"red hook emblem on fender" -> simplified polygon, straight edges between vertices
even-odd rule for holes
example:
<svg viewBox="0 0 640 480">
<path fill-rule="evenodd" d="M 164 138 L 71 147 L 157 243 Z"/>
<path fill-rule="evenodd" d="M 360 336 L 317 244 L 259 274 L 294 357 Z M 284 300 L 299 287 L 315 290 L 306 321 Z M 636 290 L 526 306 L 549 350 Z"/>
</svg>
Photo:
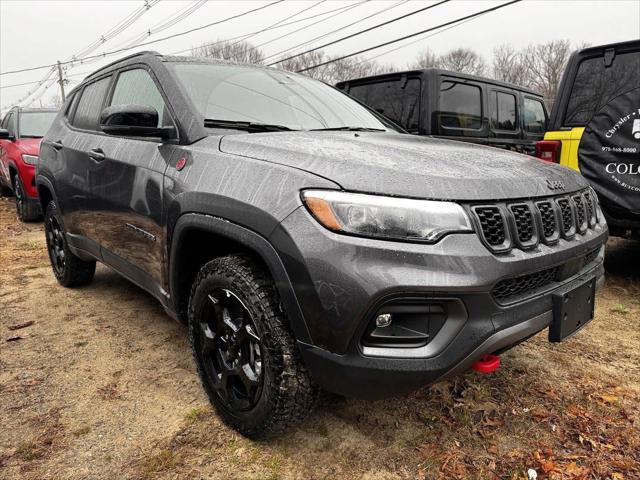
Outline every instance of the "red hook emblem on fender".
<svg viewBox="0 0 640 480">
<path fill-rule="evenodd" d="M 187 160 L 186 158 L 182 157 L 176 163 L 176 167 L 175 165 L 176 170 L 180 171 L 186 166 Z"/>
</svg>

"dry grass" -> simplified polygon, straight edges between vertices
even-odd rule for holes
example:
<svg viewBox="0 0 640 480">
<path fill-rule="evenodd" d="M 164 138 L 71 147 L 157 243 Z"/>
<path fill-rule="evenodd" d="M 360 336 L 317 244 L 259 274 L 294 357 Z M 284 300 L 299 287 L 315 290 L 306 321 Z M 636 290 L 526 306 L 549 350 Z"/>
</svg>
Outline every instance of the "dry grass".
<svg viewBox="0 0 640 480">
<path fill-rule="evenodd" d="M 372 403 L 326 395 L 319 407 L 301 427 L 280 438 L 262 442 L 249 441 L 223 425 L 208 404 L 195 373 L 184 329 L 169 319 L 153 299 L 104 267 L 99 267 L 93 285 L 70 291 L 58 286 L 49 270 L 41 224 L 18 224 L 10 203 L 0 198 L 0 414 L 0 479 L 251 479 L 343 478 L 380 479 L 485 478 L 525 479 L 527 469 L 535 468 L 539 479 L 640 479 L 640 243 L 611 240 L 607 260 L 608 282 L 598 299 L 596 320 L 582 332 L 563 344 L 549 344 L 544 333 L 503 355 L 503 367 L 489 377 L 471 373 L 400 398 Z M 7 326 L 29 320 L 36 322 L 22 331 L 27 337 L 7 344 Z"/>
</svg>

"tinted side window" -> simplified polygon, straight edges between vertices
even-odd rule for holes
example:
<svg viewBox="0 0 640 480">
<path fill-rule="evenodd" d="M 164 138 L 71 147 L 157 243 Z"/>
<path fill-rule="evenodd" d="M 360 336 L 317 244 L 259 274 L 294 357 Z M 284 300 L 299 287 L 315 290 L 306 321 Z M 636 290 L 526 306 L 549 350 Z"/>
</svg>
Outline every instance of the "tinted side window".
<svg viewBox="0 0 640 480">
<path fill-rule="evenodd" d="M 421 80 L 417 78 L 410 78 L 405 82 L 401 79 L 395 79 L 391 81 L 352 86 L 348 93 L 390 119 L 410 132 L 417 132 L 419 128 L 419 122 L 421 87 Z"/>
<path fill-rule="evenodd" d="M 547 122 L 544 107 L 541 101 L 540 101 L 525 97 L 524 102 L 524 127 L 526 132 L 533 133 L 544 133 L 546 130 L 546 124 Z"/>
<path fill-rule="evenodd" d="M 616 54 L 610 67 L 606 68 L 603 56 L 586 59 L 579 64 L 565 114 L 563 125 L 572 126 L 583 126 L 587 124 L 594 114 L 615 97 L 639 85 L 638 80 L 640 73 L 640 52 Z"/>
<path fill-rule="evenodd" d="M 490 96 L 491 108 L 491 123 L 492 129 L 501 130 L 516 130 L 516 99 L 514 95 L 501 92 L 497 92 L 493 91 Z"/>
<path fill-rule="evenodd" d="M 450 81 L 443 81 L 440 88 L 440 111 L 438 112 L 441 126 L 445 128 L 470 129 L 480 129 L 482 125 L 482 120 L 481 89 L 477 86 L 458 83 Z"/>
<path fill-rule="evenodd" d="M 110 104 L 111 106 L 132 104 L 153 107 L 158 113 L 158 121 L 159 125 L 171 126 L 171 121 L 168 113 L 166 110 L 163 98 L 150 75 L 145 69 L 134 69 L 125 71 L 119 74 Z"/>
<path fill-rule="evenodd" d="M 74 110 L 77 104 L 80 97 L 80 93 L 75 93 L 72 97 L 69 102 L 64 115 L 69 119 L 71 119 L 73 115 Z"/>
<path fill-rule="evenodd" d="M 88 85 L 83 89 L 72 123 L 75 127 L 92 130 L 98 130 L 99 117 L 107 89 L 109 85 L 110 77 L 106 77 Z"/>
</svg>

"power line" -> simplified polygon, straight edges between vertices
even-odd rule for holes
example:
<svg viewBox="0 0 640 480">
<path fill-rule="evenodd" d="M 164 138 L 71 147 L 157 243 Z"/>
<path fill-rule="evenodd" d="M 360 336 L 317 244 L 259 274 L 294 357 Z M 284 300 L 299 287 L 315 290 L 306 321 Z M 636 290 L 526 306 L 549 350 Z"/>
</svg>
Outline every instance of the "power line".
<svg viewBox="0 0 640 480">
<path fill-rule="evenodd" d="M 9 85 L 6 85 L 0 86 L 0 90 L 1 89 L 16 87 L 21 86 L 32 85 L 38 83 L 42 83 L 39 81 L 30 81 L 32 82 L 27 82 Z M 89 74 L 93 72 L 89 71 L 86 71 L 84 72 L 80 72 L 68 75 L 66 75 L 67 78 L 76 77 Z"/>
<path fill-rule="evenodd" d="M 181 32 L 151 41 L 138 44 L 136 47 L 127 47 L 104 53 L 85 57 L 80 60 L 71 60 L 60 63 L 62 64 L 69 64 L 78 63 L 82 64 L 84 60 L 89 60 L 95 58 L 99 58 L 108 56 L 135 48 L 156 43 L 181 36 L 232 20 L 269 7 L 284 1 L 285 0 L 276 0 L 272 2 L 243 12 L 218 21 L 213 22 Z M 0 76 L 5 75 L 30 71 L 57 66 L 57 62 L 56 64 L 50 64 L 4 72 L 0 72 Z"/>
<path fill-rule="evenodd" d="M 145 0 L 144 4 L 119 22 L 110 29 L 97 40 L 93 42 L 71 57 L 78 57 L 85 56 L 100 46 L 121 33 L 138 20 L 141 16 L 158 3 L 161 1 L 159 0 Z"/>
<path fill-rule="evenodd" d="M 332 13 L 336 12 L 343 13 L 355 7 L 352 5 L 347 5 L 330 10 L 286 23 L 270 28 L 273 30 L 298 23 Z M 240 35 L 222 40 L 217 40 L 217 41 L 201 45 L 201 48 L 217 45 L 226 41 L 231 41 L 248 37 L 261 31 L 255 31 L 249 33 Z M 187 52 L 192 51 L 194 47 L 191 47 L 186 49 L 169 53 L 168 55 L 176 55 Z M 335 16 L 332 15 L 313 24 L 313 26 Z M 359 5 L 366 2 L 369 0 L 363 0 L 355 5 Z"/>
<path fill-rule="evenodd" d="M 523 0 L 512 0 L 510 2 L 500 5 L 453 20 L 430 28 L 383 43 L 355 52 L 345 55 L 298 70 L 297 73 L 304 72 L 310 70 L 354 56 L 389 45 L 438 29 L 456 23 L 494 11 L 495 11 L 513 4 L 518 3 Z"/>
<path fill-rule="evenodd" d="M 363 63 L 372 61 L 378 58 L 401 49 L 419 42 L 435 36 L 462 25 L 481 17 L 482 16 L 488 13 L 484 13 L 481 15 L 476 16 L 478 17 L 473 17 L 455 24 L 436 32 L 429 35 L 424 36 L 400 46 L 394 48 L 381 53 L 372 57 L 366 58 L 354 65 L 358 65 Z"/>
<path fill-rule="evenodd" d="M 315 27 L 319 24 L 324 22 L 334 17 L 345 13 L 350 10 L 359 6 L 367 2 L 367 0 L 363 0 L 352 5 L 348 5 L 342 8 L 338 12 L 323 19 L 319 21 L 299 28 L 275 38 L 264 42 L 255 46 L 255 48 L 259 48 L 263 46 L 291 35 L 311 27 Z M 332 13 L 336 10 L 330 10 L 332 11 L 325 12 L 325 14 Z"/>
<path fill-rule="evenodd" d="M 306 7 L 298 12 L 294 14 L 290 15 L 279 21 L 263 29 L 258 31 L 251 34 L 245 38 L 234 43 L 232 45 L 239 43 L 242 41 L 246 41 L 247 39 L 276 27 L 284 22 L 293 18 L 315 7 L 320 4 L 325 2 L 327 0 L 320 0 L 315 3 L 309 7 Z"/>
<path fill-rule="evenodd" d="M 302 46 L 307 45 L 315 41 L 319 40 L 339 31 L 343 30 L 363 21 L 395 8 L 409 1 L 410 0 L 401 0 L 396 3 L 388 7 L 382 9 L 342 27 L 318 36 L 294 47 L 287 48 L 274 54 L 267 56 L 265 60 L 275 57 L 284 53 L 293 51 Z M 283 36 L 256 46 L 256 48 L 286 36 L 285 34 Z M 361 2 L 361 3 L 354 5 L 354 7 L 361 5 L 367 2 Z M 309 27 L 304 27 L 296 31 L 298 31 Z"/>
<path fill-rule="evenodd" d="M 113 26 L 97 40 L 85 47 L 78 53 L 71 58 L 89 53 L 100 45 L 119 34 L 131 25 L 147 11 L 161 1 L 159 0 L 145 0 L 143 5 L 132 12 Z M 30 97 L 46 82 L 47 82 L 56 71 L 57 64 L 54 64 L 41 80 L 33 83 L 39 84 L 13 104 L 20 105 Z M 45 90 L 49 88 L 48 85 Z"/>
<path fill-rule="evenodd" d="M 132 38 L 129 39 L 116 46 L 115 48 L 120 48 L 124 46 L 128 47 L 132 47 L 146 39 L 179 23 L 189 17 L 207 3 L 207 0 L 197 0 L 188 5 L 183 9 L 167 17 L 160 22 L 147 29 L 147 31 L 141 33 Z"/>
<path fill-rule="evenodd" d="M 452 0 L 441 0 L 440 2 L 433 4 L 384 22 L 365 29 L 317 47 L 295 55 L 290 56 L 275 62 L 269 64 L 266 66 L 272 66 L 278 64 L 296 57 L 304 55 L 312 52 L 357 36 L 398 21 L 409 17 L 451 1 Z"/>
</svg>

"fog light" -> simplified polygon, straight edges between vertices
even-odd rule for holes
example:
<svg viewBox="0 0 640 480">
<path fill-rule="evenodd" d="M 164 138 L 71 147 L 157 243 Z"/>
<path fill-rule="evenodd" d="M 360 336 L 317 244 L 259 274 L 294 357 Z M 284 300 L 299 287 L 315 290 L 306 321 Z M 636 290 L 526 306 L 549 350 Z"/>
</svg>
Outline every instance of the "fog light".
<svg viewBox="0 0 640 480">
<path fill-rule="evenodd" d="M 380 328 L 384 328 L 389 326 L 391 324 L 392 320 L 392 315 L 388 313 L 386 314 L 382 314 L 376 317 L 376 327 Z"/>
</svg>

